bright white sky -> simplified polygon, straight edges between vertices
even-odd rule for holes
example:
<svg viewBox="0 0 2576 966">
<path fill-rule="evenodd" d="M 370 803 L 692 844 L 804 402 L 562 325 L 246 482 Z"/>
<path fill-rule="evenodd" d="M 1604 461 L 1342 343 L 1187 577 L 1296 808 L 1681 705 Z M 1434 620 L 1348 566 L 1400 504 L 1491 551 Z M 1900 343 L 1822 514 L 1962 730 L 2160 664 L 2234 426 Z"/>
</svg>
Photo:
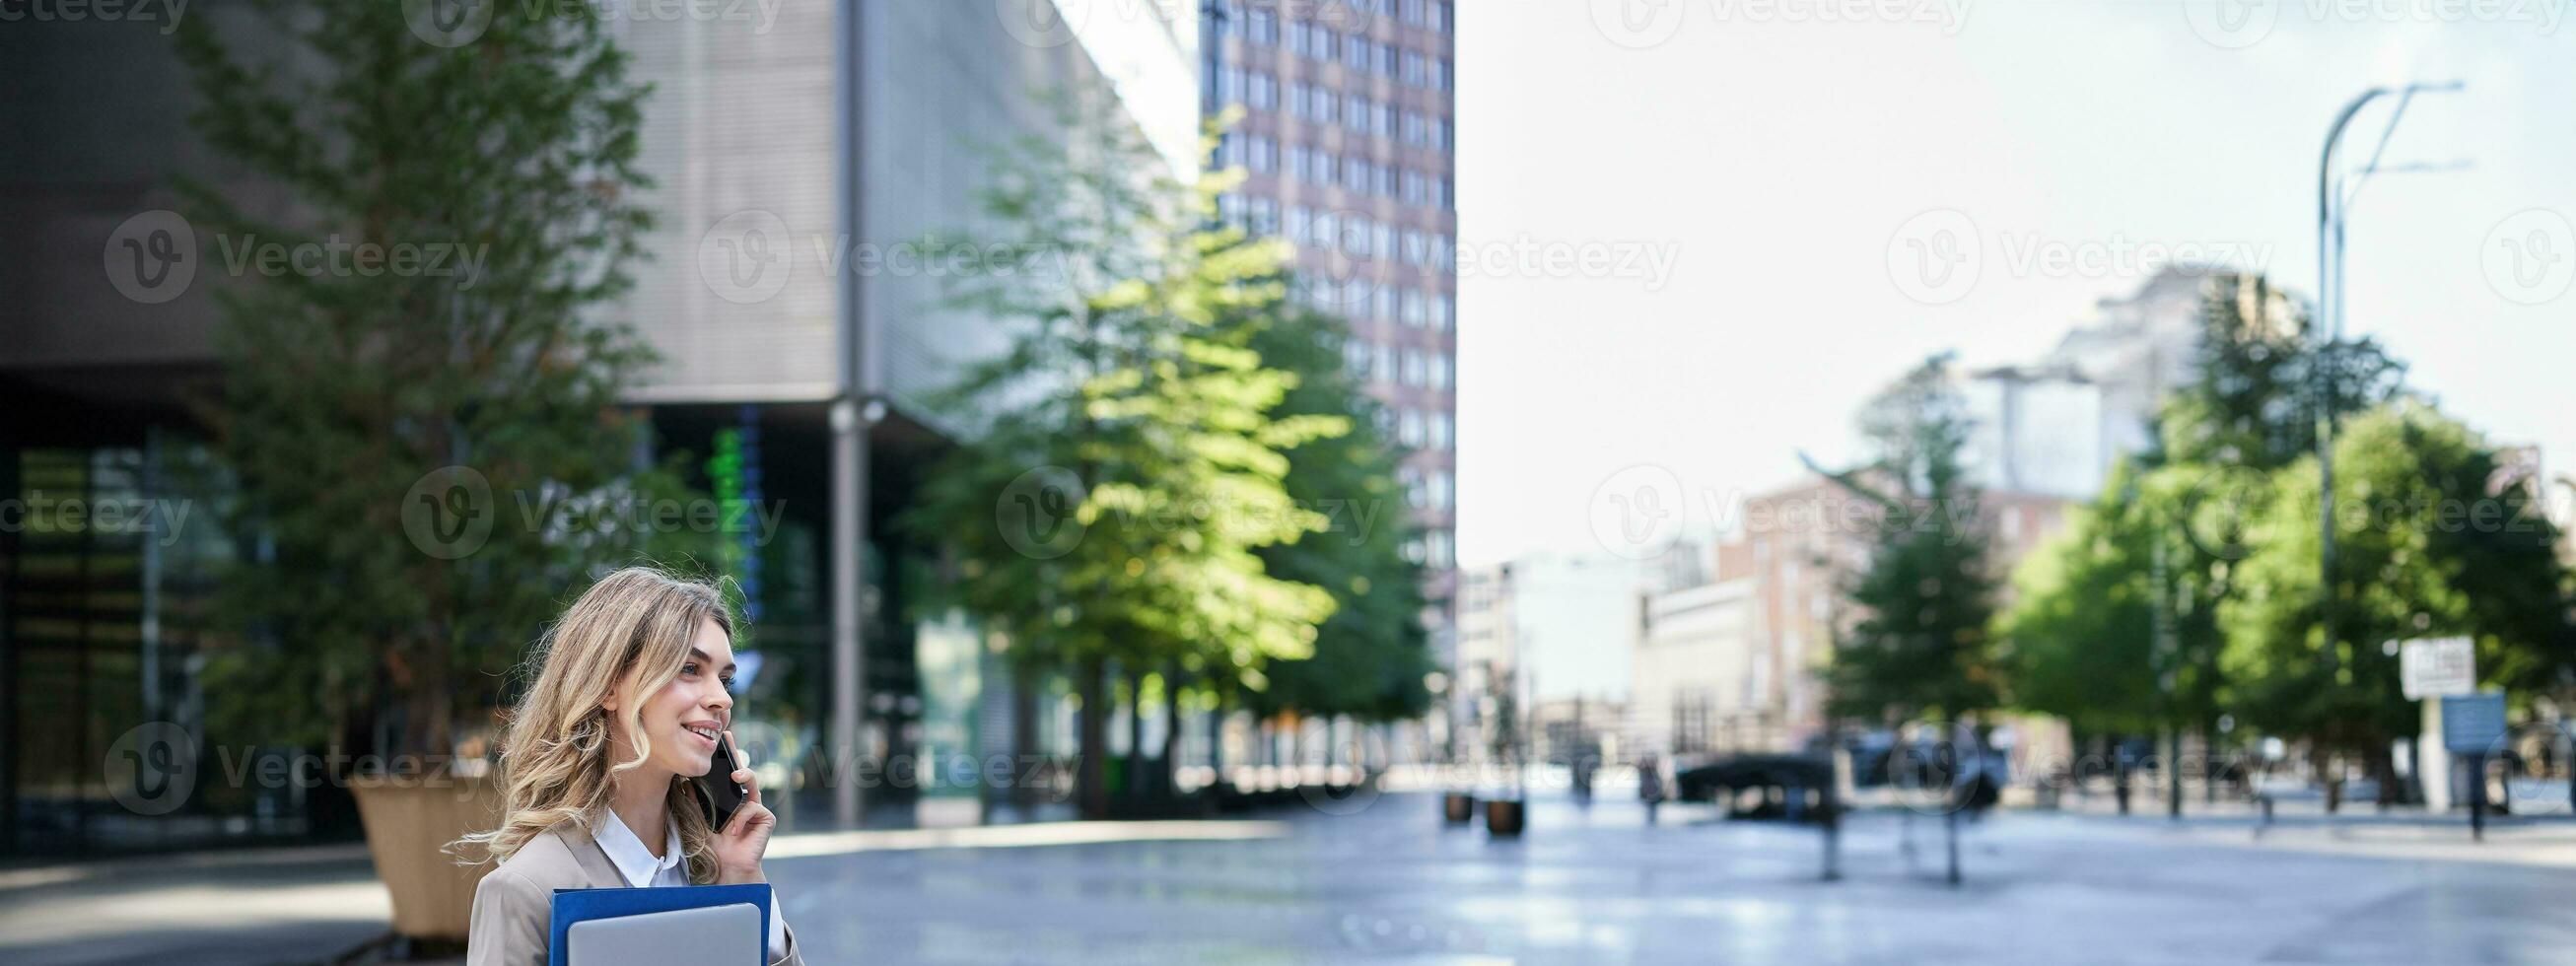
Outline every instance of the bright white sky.
<svg viewBox="0 0 2576 966">
<path fill-rule="evenodd" d="M 2313 290 L 2316 153 L 2334 111 L 2364 87 L 2401 79 L 2465 79 L 2467 92 L 2418 98 L 2388 150 L 2388 163 L 2475 160 L 2468 172 L 2380 176 L 2360 199 L 2349 240 L 2350 331 L 2379 337 L 2413 365 L 2411 382 L 2498 441 L 2543 444 L 2553 476 L 2576 456 L 2576 292 L 2528 306 L 2504 299 L 2488 277 L 2513 252 L 2490 234 L 2525 208 L 2557 212 L 2508 224 L 2504 239 L 2546 235 L 2527 298 L 2565 289 L 2576 255 L 2564 216 L 2576 216 L 2576 22 L 2565 0 L 2460 1 L 2188 0 L 1968 0 L 1954 31 L 1942 0 L 1924 6 L 1927 23 L 1815 21 L 1845 4 L 1780 0 L 1518 0 L 1462 5 L 1458 38 L 1460 257 L 1515 246 L 1640 246 L 1672 254 L 1669 277 L 1656 289 L 1643 259 L 1631 273 L 1463 270 L 1459 336 L 1459 558 L 1473 566 L 1543 549 L 1595 551 L 1589 501 L 1606 478 L 1637 463 L 1667 467 L 1698 501 L 1792 481 L 1801 447 L 1829 459 L 1849 453 L 1851 411 L 1877 386 L 1929 352 L 1956 347 L 1973 363 L 2034 357 L 2101 298 L 2133 291 L 2154 266 L 2047 271 L 2020 260 L 2032 244 L 2105 253 L 2121 241 L 2251 252 L 2279 282 Z M 1964 213 L 1983 245 L 1975 286 L 1947 305 L 1915 302 L 1891 280 L 1889 245 L 1909 219 L 1935 208 Z M 2210 29 L 2213 2 L 2236 3 L 2247 33 Z M 2366 113 L 2346 143 L 2366 151 L 2388 115 Z M 1630 48 L 1612 38 L 1624 4 L 1641 28 Z"/>
</svg>

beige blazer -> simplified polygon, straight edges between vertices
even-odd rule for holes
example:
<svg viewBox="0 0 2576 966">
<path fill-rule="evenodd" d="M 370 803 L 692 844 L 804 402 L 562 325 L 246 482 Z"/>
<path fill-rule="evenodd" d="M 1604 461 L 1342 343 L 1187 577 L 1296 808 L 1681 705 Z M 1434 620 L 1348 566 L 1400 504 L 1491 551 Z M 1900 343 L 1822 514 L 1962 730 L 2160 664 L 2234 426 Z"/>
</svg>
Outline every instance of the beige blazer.
<svg viewBox="0 0 2576 966">
<path fill-rule="evenodd" d="M 553 892 L 558 889 L 622 888 L 628 885 L 604 851 L 580 824 L 568 821 L 527 841 L 512 857 L 483 878 L 477 887 L 472 910 L 467 958 L 468 966 L 544 966 L 547 960 Z M 786 934 L 786 954 L 772 966 L 804 966 L 791 927 Z"/>
</svg>

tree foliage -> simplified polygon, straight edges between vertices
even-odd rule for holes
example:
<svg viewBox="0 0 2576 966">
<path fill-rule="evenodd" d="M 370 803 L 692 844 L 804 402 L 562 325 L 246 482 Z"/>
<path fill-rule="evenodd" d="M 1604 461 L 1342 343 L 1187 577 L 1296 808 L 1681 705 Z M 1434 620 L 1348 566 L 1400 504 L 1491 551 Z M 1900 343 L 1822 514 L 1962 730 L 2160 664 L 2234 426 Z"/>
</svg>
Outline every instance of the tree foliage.
<svg viewBox="0 0 2576 966">
<path fill-rule="evenodd" d="M 1101 702 L 1100 669 L 1113 662 L 1134 674 L 1173 666 L 1188 676 L 1262 687 L 1267 664 L 1309 656 L 1335 598 L 1324 588 L 1273 573 L 1263 553 L 1325 529 L 1324 517 L 1292 502 L 1286 484 L 1292 450 L 1343 429 L 1338 418 L 1280 411 L 1297 375 L 1268 364 L 1227 320 L 1283 300 L 1285 246 L 1213 226 L 1217 181 L 1182 185 L 1137 132 L 1109 121 L 1093 90 L 1062 106 L 1067 142 L 1030 138 L 999 148 L 983 207 L 1001 236 L 970 241 L 979 251 L 1020 251 L 1020 265 L 955 293 L 956 306 L 1003 321 L 1011 335 L 1006 351 L 969 365 L 937 402 L 975 428 L 971 439 L 939 464 L 907 525 L 953 553 L 958 574 L 943 593 L 1009 637 L 1011 657 L 1032 668 L 1073 668 L 1085 702 Z M 1104 758 L 1096 703 L 1081 735 L 1087 763 Z"/>
<path fill-rule="evenodd" d="M 1917 367 L 1865 408 L 1860 426 L 1879 454 L 1872 466 L 1839 479 L 1879 503 L 1883 515 L 1868 562 L 1844 593 L 1863 614 L 1839 643 L 1827 677 L 1835 714 L 1868 721 L 1951 720 L 1996 706 L 2000 696 L 1990 637 L 1998 585 L 1988 559 L 1979 495 L 1960 461 L 1971 425 L 1951 384 L 1949 356 L 1936 356 Z"/>
<path fill-rule="evenodd" d="M 1330 416 L 1343 428 L 1289 450 L 1288 494 L 1296 504 L 1325 514 L 1328 528 L 1295 544 L 1270 547 L 1263 552 L 1272 574 L 1324 588 L 1336 601 L 1334 613 L 1321 627 L 1311 657 L 1275 664 L 1270 674 L 1272 688 L 1255 700 L 1255 708 L 1323 716 L 1349 715 L 1365 720 L 1393 720 L 1418 716 L 1430 707 L 1425 678 L 1435 667 L 1424 625 L 1423 567 L 1405 555 L 1404 545 L 1414 531 L 1397 474 L 1401 451 L 1380 428 L 1382 405 L 1359 392 L 1343 363 L 1347 327 L 1341 320 L 1287 305 L 1246 316 L 1248 340 L 1265 361 L 1298 376 L 1275 413 L 1284 418 Z"/>
<path fill-rule="evenodd" d="M 1998 619 L 1997 635 L 2014 705 L 2025 709 L 2058 715 L 2079 727 L 2110 733 L 2147 733 L 2161 723 L 2165 714 L 2154 686 L 2155 653 L 2152 570 L 2153 542 L 2166 535 L 2150 518 L 2153 510 L 2137 493 L 2141 469 L 2123 461 L 2095 502 L 2071 512 L 2067 528 L 2028 556 L 2014 574 L 2015 605 Z"/>
<path fill-rule="evenodd" d="M 2208 285 L 2195 380 L 2162 409 L 2156 450 L 2125 466 L 2061 537 L 2024 564 L 2016 606 L 2003 622 L 2017 702 L 2092 726 L 2121 731 L 2208 725 L 2223 711 L 2266 733 L 2309 739 L 2331 749 L 2376 754 L 2417 726 L 2414 707 L 2399 694 L 2394 640 L 2461 634 L 2477 638 L 2482 676 L 2493 684 L 2528 690 L 2563 685 L 2570 653 L 2564 572 L 2553 552 L 2556 532 L 2536 507 L 2533 482 L 2507 474 L 2504 455 L 2425 401 L 2401 395 L 2403 366 L 2367 340 L 2313 347 L 2289 300 L 2259 278 L 2219 276 Z M 2354 414 L 2335 436 L 2337 555 L 2330 612 L 2320 586 L 2322 513 L 2316 446 L 2320 389 L 2335 414 Z M 2154 642 L 2152 602 L 2163 593 L 2171 643 Z M 2165 564 L 2161 588 L 2153 580 L 2159 548 Z"/>
<path fill-rule="evenodd" d="M 595 7 L 501 8 L 480 32 L 453 47 L 424 42 L 400 4 L 295 4 L 257 3 L 265 60 L 244 60 L 203 16 L 182 21 L 177 42 L 201 99 L 192 122 L 214 148 L 279 198 L 187 186 L 194 222 L 232 248 L 341 249 L 348 257 L 251 277 L 219 290 L 224 388 L 207 410 L 240 488 L 239 525 L 255 538 L 222 603 L 248 635 L 210 667 L 210 692 L 262 697 L 215 713 L 257 739 L 325 743 L 371 722 L 396 734 L 392 752 L 446 752 L 455 715 L 488 707 L 569 586 L 651 544 L 660 552 L 687 551 L 684 536 L 585 526 L 560 510 L 677 495 L 676 477 L 638 462 L 648 427 L 617 398 L 651 355 L 607 310 L 626 290 L 649 213 L 634 202 L 641 87 Z M 446 541 L 448 527 L 479 516 L 490 531 L 473 547 Z"/>
<path fill-rule="evenodd" d="M 2292 300 L 2259 276 L 2213 275 L 2205 283 L 2192 380 L 2166 400 L 2157 418 L 2156 446 L 2119 466 L 2110 485 L 2075 517 L 2073 526 L 2025 564 L 2017 603 L 1998 630 L 2010 639 L 2017 698 L 2024 705 L 2117 733 L 2212 726 L 2225 706 L 2229 687 L 2220 656 L 2228 641 L 2217 615 L 2240 590 L 2243 560 L 2252 550 L 2250 525 L 2269 501 L 2280 471 L 2311 454 L 2317 435 L 2315 399 L 2322 375 L 2342 410 L 2375 405 L 2393 392 L 2399 367 L 2369 342 L 2346 343 L 2322 353 L 2307 343 L 2306 324 Z"/>
<path fill-rule="evenodd" d="M 2384 405 L 2352 421 L 2336 439 L 2337 495 L 2331 509 L 2337 540 L 2332 646 L 2329 650 L 2320 592 L 2320 497 L 2314 460 L 2296 462 L 2278 472 L 2267 500 L 2257 508 L 2239 595 L 2222 612 L 2228 638 L 2225 660 L 2240 716 L 2269 731 L 2312 738 L 2345 750 L 2371 750 L 2417 729 L 2416 711 L 2400 692 L 2395 641 L 2465 635 L 2474 638 L 2483 682 L 2527 692 L 2560 684 L 2571 653 L 2562 570 L 2555 553 L 2556 529 L 2536 505 L 2536 482 L 2506 473 L 2500 454 L 2473 431 L 2417 399 Z"/>
</svg>

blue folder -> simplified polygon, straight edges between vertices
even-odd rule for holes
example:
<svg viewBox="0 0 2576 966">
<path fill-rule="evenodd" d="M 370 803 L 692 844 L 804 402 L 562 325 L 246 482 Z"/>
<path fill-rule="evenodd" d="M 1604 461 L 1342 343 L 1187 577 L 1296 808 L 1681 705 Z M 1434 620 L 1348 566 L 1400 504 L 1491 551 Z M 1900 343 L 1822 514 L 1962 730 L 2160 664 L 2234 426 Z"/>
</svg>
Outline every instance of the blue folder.
<svg viewBox="0 0 2576 966">
<path fill-rule="evenodd" d="M 548 951 L 548 966 L 565 966 L 568 930 L 576 922 L 703 907 L 747 903 L 755 905 L 761 912 L 761 932 L 753 939 L 744 963 L 754 966 L 767 963 L 767 944 L 772 914 L 772 887 L 762 884 L 741 885 L 588 889 L 560 889 L 553 892 Z"/>
</svg>

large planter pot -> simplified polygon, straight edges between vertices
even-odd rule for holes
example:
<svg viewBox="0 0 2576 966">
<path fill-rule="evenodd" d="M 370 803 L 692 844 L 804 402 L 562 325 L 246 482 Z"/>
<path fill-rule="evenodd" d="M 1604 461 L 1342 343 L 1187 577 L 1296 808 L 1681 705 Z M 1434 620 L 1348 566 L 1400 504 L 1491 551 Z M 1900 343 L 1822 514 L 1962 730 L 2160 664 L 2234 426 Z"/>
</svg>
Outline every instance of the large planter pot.
<svg viewBox="0 0 2576 966">
<path fill-rule="evenodd" d="M 1517 800 L 1497 800 L 1485 801 L 1487 830 L 1492 838 L 1519 838 L 1525 829 L 1526 810 L 1525 803 Z"/>
<path fill-rule="evenodd" d="M 1444 823 L 1455 825 L 1470 825 L 1474 822 L 1476 799 L 1472 793 L 1462 792 L 1450 792 L 1443 795 L 1442 802 Z"/>
<path fill-rule="evenodd" d="M 354 778 L 352 786 L 376 873 L 390 895 L 394 933 L 412 939 L 463 943 L 468 935 L 475 886 L 494 864 L 461 865 L 443 847 L 466 833 L 494 828 L 501 816 L 501 793 L 497 784 L 481 777 L 391 778 Z"/>
</svg>

